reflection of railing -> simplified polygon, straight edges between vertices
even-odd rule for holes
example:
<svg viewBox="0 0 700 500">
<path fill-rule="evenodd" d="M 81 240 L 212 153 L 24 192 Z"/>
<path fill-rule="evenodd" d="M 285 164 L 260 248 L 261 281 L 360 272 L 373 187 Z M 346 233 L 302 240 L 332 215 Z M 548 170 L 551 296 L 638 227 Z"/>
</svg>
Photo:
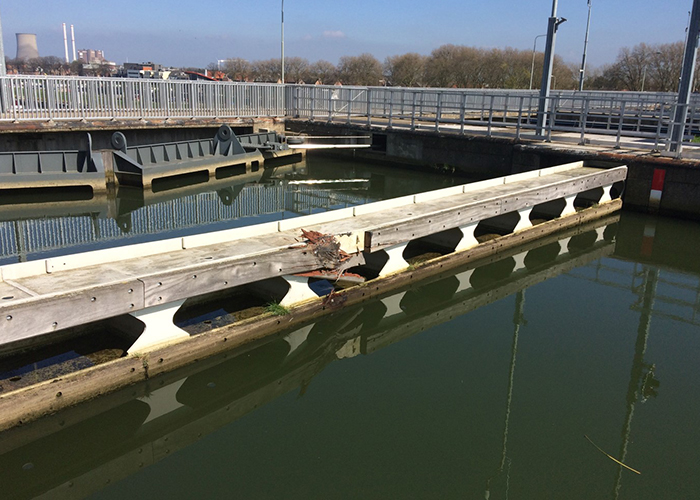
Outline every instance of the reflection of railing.
<svg viewBox="0 0 700 500">
<path fill-rule="evenodd" d="M 232 199 L 221 192 L 205 192 L 147 205 L 122 215 L 116 215 L 115 219 L 105 218 L 106 208 L 99 212 L 82 215 L 67 215 L 63 217 L 45 218 L 0 222 L 0 262 L 24 260 L 33 254 L 121 240 L 125 241 L 147 235 L 166 235 L 175 231 L 185 231 L 192 228 L 201 228 L 205 230 L 208 225 L 261 215 L 280 214 L 286 211 L 296 214 L 304 214 L 365 203 L 372 200 L 363 195 L 307 187 L 299 188 L 278 183 L 274 184 L 250 184 L 243 186 L 240 193 Z M 85 211 L 99 210 L 93 207 Z"/>
<path fill-rule="evenodd" d="M 664 268 L 658 268 L 651 313 L 653 317 L 664 318 L 694 325 L 700 327 L 700 276 L 677 272 Z M 637 296 L 637 300 L 632 304 L 631 309 L 642 313 L 642 305 L 645 282 L 646 270 L 652 266 L 619 260 L 609 260 L 595 262 L 570 272 L 571 276 L 622 290 L 630 291 Z"/>
</svg>

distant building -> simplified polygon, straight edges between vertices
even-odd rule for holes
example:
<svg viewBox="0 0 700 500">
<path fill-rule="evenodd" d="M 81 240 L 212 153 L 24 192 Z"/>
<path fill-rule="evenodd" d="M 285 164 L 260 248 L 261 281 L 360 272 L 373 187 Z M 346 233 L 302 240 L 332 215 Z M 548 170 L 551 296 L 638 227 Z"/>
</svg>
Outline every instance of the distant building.
<svg viewBox="0 0 700 500">
<path fill-rule="evenodd" d="M 16 59 L 21 60 L 27 60 L 39 58 L 39 54 L 37 45 L 36 34 L 24 33 L 16 33 L 17 47 Z"/>
<path fill-rule="evenodd" d="M 79 49 L 77 52 L 78 58 L 88 64 L 101 64 L 106 62 L 105 59 L 103 50 L 85 49 Z"/>
<path fill-rule="evenodd" d="M 162 65 L 149 62 L 144 63 L 124 63 L 122 69 L 119 71 L 118 76 L 130 78 L 168 79 L 171 72 L 164 69 Z"/>
</svg>

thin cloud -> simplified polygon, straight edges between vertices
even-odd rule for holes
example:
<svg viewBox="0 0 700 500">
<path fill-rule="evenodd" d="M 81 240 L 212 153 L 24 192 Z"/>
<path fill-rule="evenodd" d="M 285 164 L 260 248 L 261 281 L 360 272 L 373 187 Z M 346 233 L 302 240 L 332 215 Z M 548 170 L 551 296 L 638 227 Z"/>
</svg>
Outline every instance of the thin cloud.
<svg viewBox="0 0 700 500">
<path fill-rule="evenodd" d="M 323 37 L 326 38 L 338 39 L 346 37 L 345 33 L 339 30 L 327 30 L 323 32 Z"/>
</svg>

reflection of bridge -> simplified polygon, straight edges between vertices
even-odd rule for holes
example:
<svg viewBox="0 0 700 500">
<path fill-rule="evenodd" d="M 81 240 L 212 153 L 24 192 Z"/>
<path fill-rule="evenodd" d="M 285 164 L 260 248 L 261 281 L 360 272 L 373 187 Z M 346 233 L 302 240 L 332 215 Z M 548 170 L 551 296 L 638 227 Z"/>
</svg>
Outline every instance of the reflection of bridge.
<svg viewBox="0 0 700 500">
<path fill-rule="evenodd" d="M 0 222 L 0 262 L 5 263 L 28 260 L 39 254 L 76 251 L 76 246 L 85 249 L 113 242 L 127 243 L 223 228 L 259 222 L 259 216 L 269 216 L 264 220 L 273 220 L 362 204 L 373 200 L 359 192 L 338 191 L 309 186 L 289 185 L 282 181 L 269 183 L 237 185 L 221 184 L 216 191 L 188 194 L 172 200 L 168 193 L 142 194 L 140 189 L 134 200 L 132 193 L 123 191 L 115 198 L 97 197 L 82 203 L 72 203 L 63 209 L 59 203 L 49 206 L 31 207 L 39 212 L 36 217 L 25 218 L 11 207 L 13 217 L 19 215 L 18 220 Z M 0 205 L 0 218 L 4 208 Z"/>
</svg>

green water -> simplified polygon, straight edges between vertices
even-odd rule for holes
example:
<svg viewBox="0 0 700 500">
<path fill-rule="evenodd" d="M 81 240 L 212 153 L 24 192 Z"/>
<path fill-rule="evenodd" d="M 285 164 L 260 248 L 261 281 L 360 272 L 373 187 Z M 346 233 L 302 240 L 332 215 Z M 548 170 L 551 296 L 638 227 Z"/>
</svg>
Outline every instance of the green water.
<svg viewBox="0 0 700 500">
<path fill-rule="evenodd" d="M 474 270 L 464 268 L 355 307 L 342 309 L 307 326 L 290 331 L 243 351 L 226 353 L 187 370 L 149 382 L 0 436 L 0 482 L 6 498 L 184 498 L 325 499 L 331 498 L 650 499 L 700 498 L 700 430 L 696 422 L 700 411 L 700 267 L 694 258 L 700 233 L 698 224 L 624 213 L 621 220 L 563 241 L 544 245 Z M 596 447 L 642 473 L 637 474 L 618 465 Z"/>
</svg>

